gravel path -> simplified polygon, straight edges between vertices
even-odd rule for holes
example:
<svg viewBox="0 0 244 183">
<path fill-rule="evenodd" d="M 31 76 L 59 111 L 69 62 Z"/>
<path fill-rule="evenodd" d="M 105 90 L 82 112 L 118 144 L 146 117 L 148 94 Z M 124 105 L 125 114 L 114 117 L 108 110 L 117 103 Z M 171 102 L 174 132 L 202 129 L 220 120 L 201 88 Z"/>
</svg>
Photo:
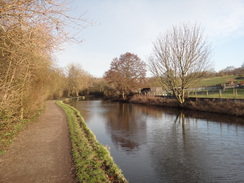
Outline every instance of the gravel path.
<svg viewBox="0 0 244 183">
<path fill-rule="evenodd" d="M 73 174 L 72 159 L 70 151 L 71 147 L 69 138 L 68 127 L 65 114 L 55 103 L 55 101 L 48 101 L 46 109 L 38 121 L 32 124 L 17 136 L 11 147 L 4 155 L 0 156 L 0 183 L 37 183 L 41 182 L 46 183 L 52 183 L 56 182 L 69 183 L 76 182 Z"/>
</svg>

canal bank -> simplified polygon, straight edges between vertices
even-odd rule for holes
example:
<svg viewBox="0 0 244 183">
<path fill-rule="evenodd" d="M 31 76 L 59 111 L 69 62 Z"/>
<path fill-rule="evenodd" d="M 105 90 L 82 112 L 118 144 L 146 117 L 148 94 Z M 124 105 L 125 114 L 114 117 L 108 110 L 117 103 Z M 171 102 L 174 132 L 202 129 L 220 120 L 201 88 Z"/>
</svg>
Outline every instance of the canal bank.
<svg viewBox="0 0 244 183">
<path fill-rule="evenodd" d="M 109 182 L 120 183 L 125 183 L 127 182 L 118 166 L 115 164 L 108 150 L 102 145 L 97 141 L 95 136 L 92 132 L 87 126 L 84 120 L 76 109 L 59 101 L 57 103 L 65 112 L 67 117 L 69 128 L 71 142 L 72 146 L 72 150 L 73 160 L 75 164 L 76 170 L 76 175 L 79 182 L 87 182 L 91 183 L 104 182 L 111 183 Z"/>
<path fill-rule="evenodd" d="M 70 151 L 71 147 L 66 116 L 62 109 L 55 104 L 55 101 L 47 101 L 45 109 L 38 119 L 34 122 L 30 124 L 23 130 L 17 134 L 12 143 L 4 154 L 0 155 L 0 183 L 22 183 L 45 182 L 53 183 L 60 182 L 76 183 L 72 161 L 72 157 Z"/>
<path fill-rule="evenodd" d="M 140 104 L 152 105 L 156 106 L 169 107 L 188 109 L 192 110 L 197 111 L 207 112 L 224 114 L 231 115 L 235 116 L 244 117 L 244 100 L 220 99 L 202 98 L 204 99 L 198 98 L 188 98 L 184 104 L 180 106 L 178 102 L 174 98 L 160 97 L 151 97 L 147 96 L 137 95 L 138 96 L 133 96 L 128 102 Z"/>
</svg>

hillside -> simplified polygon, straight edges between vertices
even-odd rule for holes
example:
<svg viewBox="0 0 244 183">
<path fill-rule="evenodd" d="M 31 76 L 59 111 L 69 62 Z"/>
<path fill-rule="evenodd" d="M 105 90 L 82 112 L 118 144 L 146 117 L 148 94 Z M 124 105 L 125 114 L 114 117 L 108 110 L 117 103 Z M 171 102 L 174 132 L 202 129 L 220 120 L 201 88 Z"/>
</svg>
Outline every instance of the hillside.
<svg viewBox="0 0 244 183">
<path fill-rule="evenodd" d="M 239 81 L 244 81 L 244 77 L 241 77 L 232 75 L 232 76 L 216 77 L 203 79 L 195 83 L 194 88 L 200 87 L 213 86 L 214 86 L 230 82 L 231 81 L 237 82 L 238 85 L 241 82 Z"/>
<path fill-rule="evenodd" d="M 189 97 L 193 97 L 202 98 L 200 97 L 207 98 L 225 98 L 234 99 L 232 98 L 239 99 L 244 99 L 244 87 L 243 89 L 244 81 L 244 77 L 236 76 L 232 75 L 232 76 L 219 77 L 207 78 L 201 80 L 197 82 L 196 83 L 192 88 L 193 88 L 192 92 L 189 92 L 188 95 Z M 218 87 L 210 89 L 211 88 L 206 88 L 204 87 L 209 87 L 223 85 L 223 84 L 227 84 L 226 85 L 225 89 L 220 91 Z M 241 85 L 239 84 L 243 85 L 240 87 L 236 87 L 237 85 Z M 194 90 L 195 87 L 195 92 Z"/>
</svg>

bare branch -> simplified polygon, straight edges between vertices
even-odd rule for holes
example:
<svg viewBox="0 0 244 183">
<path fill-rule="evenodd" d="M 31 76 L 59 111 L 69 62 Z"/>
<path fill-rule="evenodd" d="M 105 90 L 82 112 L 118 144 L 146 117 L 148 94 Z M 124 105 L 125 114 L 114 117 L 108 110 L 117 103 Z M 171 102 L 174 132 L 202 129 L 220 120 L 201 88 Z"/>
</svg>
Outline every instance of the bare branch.
<svg viewBox="0 0 244 183">
<path fill-rule="evenodd" d="M 177 99 L 180 103 L 184 102 L 185 95 L 184 91 L 191 86 L 193 82 L 197 79 L 201 77 L 203 72 L 209 69 L 210 63 L 209 59 L 210 53 L 210 46 L 204 38 L 199 26 L 196 24 L 191 25 L 189 24 L 182 24 L 178 26 L 173 26 L 164 36 L 158 37 L 154 43 L 153 48 L 153 53 L 149 62 L 149 66 L 152 73 L 157 77 L 161 78 L 162 82 L 170 88 L 174 93 Z"/>
</svg>

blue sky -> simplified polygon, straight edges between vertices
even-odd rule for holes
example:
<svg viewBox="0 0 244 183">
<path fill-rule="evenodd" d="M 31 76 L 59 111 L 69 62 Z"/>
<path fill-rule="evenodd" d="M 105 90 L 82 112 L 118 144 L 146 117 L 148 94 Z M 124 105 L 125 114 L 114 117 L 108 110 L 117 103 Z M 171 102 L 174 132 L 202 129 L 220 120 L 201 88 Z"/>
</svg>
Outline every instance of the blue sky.
<svg viewBox="0 0 244 183">
<path fill-rule="evenodd" d="M 105 72 L 109 69 L 111 61 L 115 58 L 126 52 L 131 52 L 137 55 L 146 62 L 148 57 L 152 52 L 153 41 L 161 34 L 164 34 L 173 25 L 177 25 L 183 22 L 199 23 L 212 46 L 212 54 L 213 68 L 218 71 L 229 66 L 240 67 L 244 61 L 244 0 L 152 0 L 70 0 L 70 5 L 73 10 L 69 13 L 76 17 L 86 12 L 83 17 L 94 23 L 78 34 L 84 40 L 79 46 L 73 43 L 65 44 L 62 51 L 56 53 L 57 57 L 57 65 L 64 67 L 71 63 L 78 63 L 88 72 L 96 77 L 102 77 Z"/>
</svg>

